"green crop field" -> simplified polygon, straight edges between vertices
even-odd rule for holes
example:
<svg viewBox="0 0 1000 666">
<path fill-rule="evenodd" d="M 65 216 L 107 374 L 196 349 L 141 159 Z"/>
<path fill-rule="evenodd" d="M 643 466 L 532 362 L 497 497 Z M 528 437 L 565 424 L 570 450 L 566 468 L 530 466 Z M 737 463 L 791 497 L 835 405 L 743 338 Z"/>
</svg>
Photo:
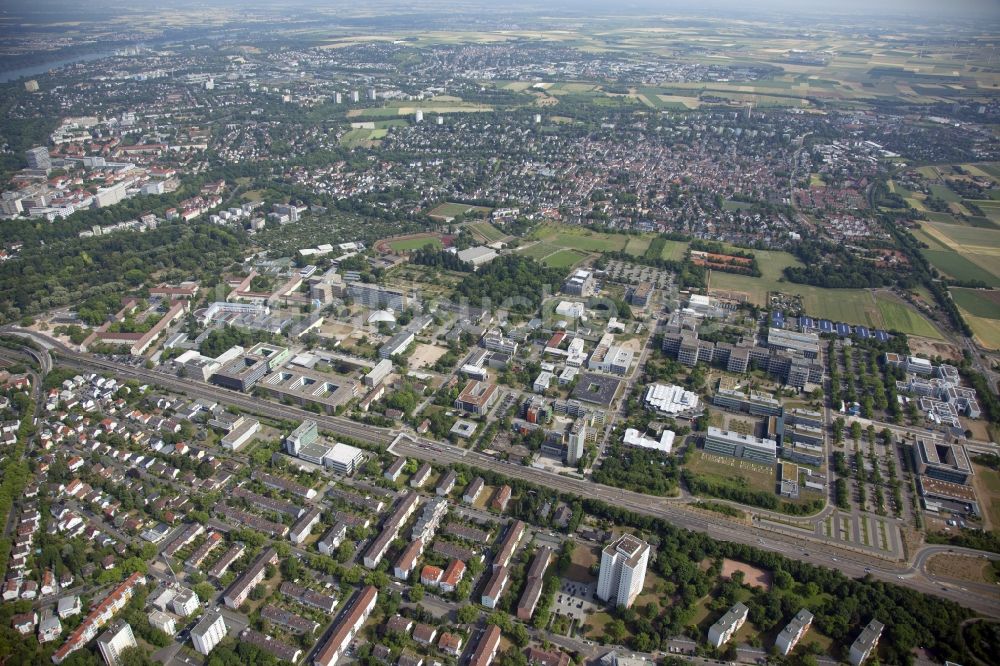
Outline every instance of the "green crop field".
<svg viewBox="0 0 1000 666">
<path fill-rule="evenodd" d="M 975 316 L 1000 320 L 1000 291 L 992 291 L 957 288 L 953 288 L 951 292 L 953 299 L 959 307 Z"/>
<path fill-rule="evenodd" d="M 430 245 L 437 249 L 443 248 L 443 243 L 439 238 L 428 236 L 425 237 L 401 239 L 387 243 L 391 249 L 398 252 L 402 252 L 419 249 L 424 247 Z"/>
<path fill-rule="evenodd" d="M 980 280 L 990 286 L 1000 286 L 1000 279 L 952 250 L 922 250 L 929 262 L 940 271 L 958 280 Z"/>
<path fill-rule="evenodd" d="M 897 331 L 910 335 L 915 335 L 940 339 L 941 335 L 931 323 L 908 305 L 884 298 L 877 298 L 877 307 L 881 314 L 885 329 Z"/>
</svg>

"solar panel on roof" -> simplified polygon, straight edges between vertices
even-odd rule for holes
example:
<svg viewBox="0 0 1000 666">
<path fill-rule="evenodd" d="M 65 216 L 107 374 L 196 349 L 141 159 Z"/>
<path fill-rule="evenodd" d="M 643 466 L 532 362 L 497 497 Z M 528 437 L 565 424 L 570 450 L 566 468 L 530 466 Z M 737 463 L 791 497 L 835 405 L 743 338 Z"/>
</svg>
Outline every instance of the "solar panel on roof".
<svg viewBox="0 0 1000 666">
<path fill-rule="evenodd" d="M 838 323 L 836 326 L 837 333 L 841 336 L 845 336 L 850 335 L 851 329 L 847 324 L 842 323 Z"/>
<path fill-rule="evenodd" d="M 829 332 L 833 330 L 833 323 L 828 320 L 821 320 L 819 323 L 819 328 L 825 332 Z"/>
<path fill-rule="evenodd" d="M 874 333 L 877 340 L 881 342 L 884 342 L 888 340 L 890 336 L 885 331 L 881 330 L 876 330 Z"/>
</svg>

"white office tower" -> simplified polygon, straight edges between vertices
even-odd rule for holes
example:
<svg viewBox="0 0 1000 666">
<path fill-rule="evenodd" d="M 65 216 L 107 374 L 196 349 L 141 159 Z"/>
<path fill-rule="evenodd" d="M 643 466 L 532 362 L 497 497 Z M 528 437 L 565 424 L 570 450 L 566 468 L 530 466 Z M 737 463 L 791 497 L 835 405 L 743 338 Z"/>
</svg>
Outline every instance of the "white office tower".
<svg viewBox="0 0 1000 666">
<path fill-rule="evenodd" d="M 205 83 L 205 89 L 208 90 L 214 90 L 215 86 L 214 82 L 214 78 L 209 78 Z"/>
<path fill-rule="evenodd" d="M 127 622 L 118 621 L 102 634 L 98 638 L 96 642 L 100 652 L 108 666 L 118 666 L 121 662 L 121 654 L 124 650 L 137 646 L 131 627 Z"/>
<path fill-rule="evenodd" d="M 437 125 L 443 125 L 444 123 L 444 117 L 439 115 L 438 117 L 437 115 L 436 121 Z"/>
<path fill-rule="evenodd" d="M 542 119 L 541 114 L 535 114 L 534 117 L 534 123 L 536 124 L 540 124 Z"/>
<path fill-rule="evenodd" d="M 191 631 L 191 636 L 194 647 L 199 653 L 207 656 L 227 635 L 227 627 L 223 616 L 218 611 L 208 611 Z"/>
<path fill-rule="evenodd" d="M 351 101 L 354 103 L 358 103 L 360 100 L 360 96 L 359 91 L 355 90 L 351 92 Z"/>
<path fill-rule="evenodd" d="M 339 91 L 334 94 L 334 103 L 337 104 L 341 104 L 342 102 L 342 95 Z"/>
<path fill-rule="evenodd" d="M 415 123 L 419 123 L 423 121 L 423 111 L 419 109 L 415 112 Z"/>
<path fill-rule="evenodd" d="M 650 553 L 650 545 L 632 535 L 626 533 L 603 549 L 597 591 L 597 596 L 604 601 L 615 600 L 618 606 L 630 607 L 643 588 L 646 570 Z"/>
</svg>

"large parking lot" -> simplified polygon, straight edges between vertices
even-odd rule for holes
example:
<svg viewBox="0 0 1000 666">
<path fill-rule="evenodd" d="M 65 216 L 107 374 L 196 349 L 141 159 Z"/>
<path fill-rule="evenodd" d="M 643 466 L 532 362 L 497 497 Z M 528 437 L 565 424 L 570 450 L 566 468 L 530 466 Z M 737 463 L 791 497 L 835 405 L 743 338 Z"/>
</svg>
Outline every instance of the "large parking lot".
<svg viewBox="0 0 1000 666">
<path fill-rule="evenodd" d="M 596 582 L 584 583 L 563 579 L 555 601 L 554 609 L 556 613 L 576 619 L 582 624 L 585 620 L 587 615 L 591 614 L 597 610 L 599 606 L 595 602 Z"/>
<path fill-rule="evenodd" d="M 630 284 L 635 284 L 646 281 L 651 282 L 656 288 L 666 288 L 672 285 L 672 273 L 664 270 L 638 264 L 616 260 L 610 260 L 606 266 L 609 281 Z"/>
</svg>

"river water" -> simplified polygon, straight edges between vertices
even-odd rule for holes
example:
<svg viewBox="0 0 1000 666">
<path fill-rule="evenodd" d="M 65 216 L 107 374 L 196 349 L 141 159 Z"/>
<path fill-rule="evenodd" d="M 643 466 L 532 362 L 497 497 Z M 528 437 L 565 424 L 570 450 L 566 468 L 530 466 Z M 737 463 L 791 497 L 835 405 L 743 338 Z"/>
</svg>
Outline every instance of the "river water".
<svg viewBox="0 0 1000 666">
<path fill-rule="evenodd" d="M 75 57 L 58 60 L 31 66 L 16 69 L 0 71 L 0 83 L 5 83 L 17 80 L 24 77 L 32 77 L 47 73 L 51 69 L 81 62 L 88 62 L 113 55 L 113 52 L 101 52 L 80 55 Z"/>
</svg>

